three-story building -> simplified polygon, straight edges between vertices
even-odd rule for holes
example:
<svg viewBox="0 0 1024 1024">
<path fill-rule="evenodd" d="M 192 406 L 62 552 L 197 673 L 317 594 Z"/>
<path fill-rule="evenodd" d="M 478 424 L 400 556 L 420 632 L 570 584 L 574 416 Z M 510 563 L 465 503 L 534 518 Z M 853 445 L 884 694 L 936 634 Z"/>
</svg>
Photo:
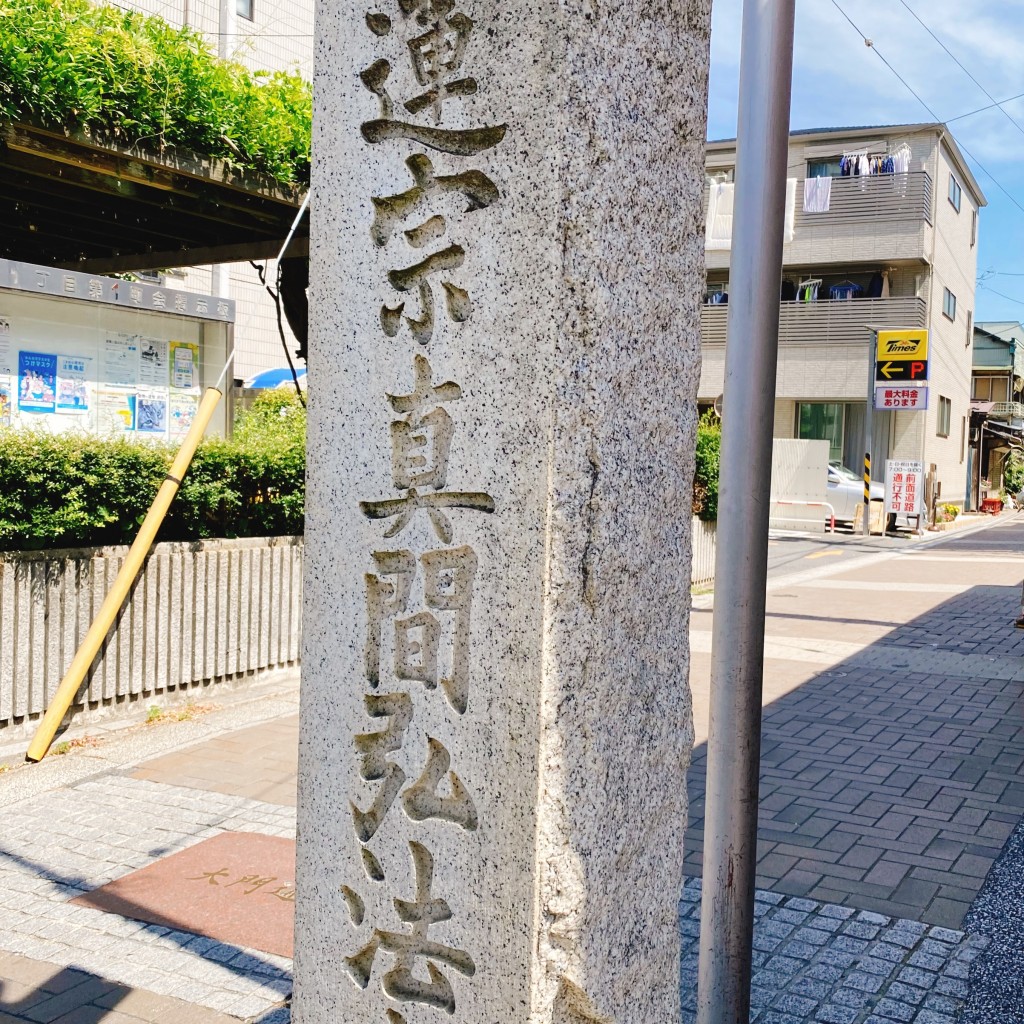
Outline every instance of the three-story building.
<svg viewBox="0 0 1024 1024">
<path fill-rule="evenodd" d="M 987 202 L 953 138 L 942 123 L 797 131 L 790 137 L 783 275 L 780 284 L 779 352 L 774 437 L 829 440 L 830 456 L 859 472 L 864 452 L 869 380 L 874 378 L 874 329 L 929 329 L 929 403 L 926 411 L 871 411 L 873 476 L 883 480 L 886 458 L 914 459 L 935 466 L 944 500 L 962 504 L 967 493 L 973 323 L 979 209 Z M 701 317 L 703 364 L 698 396 L 702 405 L 711 405 L 723 391 L 731 248 L 732 193 L 736 148 L 735 139 L 707 144 L 707 294 Z"/>
</svg>

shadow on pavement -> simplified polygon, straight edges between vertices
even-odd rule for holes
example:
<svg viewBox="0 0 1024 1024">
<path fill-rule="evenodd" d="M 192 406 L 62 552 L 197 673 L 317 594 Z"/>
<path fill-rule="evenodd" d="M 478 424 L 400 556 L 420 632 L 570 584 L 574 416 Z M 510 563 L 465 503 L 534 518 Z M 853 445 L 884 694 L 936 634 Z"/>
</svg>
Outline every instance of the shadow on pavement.
<svg viewBox="0 0 1024 1024">
<path fill-rule="evenodd" d="M 894 629 L 856 655 L 824 671 L 763 709 L 760 808 L 757 885 L 763 889 L 959 929 L 985 878 L 1024 811 L 1024 632 L 1011 627 L 1021 599 L 1019 586 L 975 586 Z M 688 778 L 690 823 L 686 836 L 687 877 L 700 875 L 707 746 L 696 747 Z M 983 538 L 966 538 L 959 551 L 986 548 Z"/>
</svg>

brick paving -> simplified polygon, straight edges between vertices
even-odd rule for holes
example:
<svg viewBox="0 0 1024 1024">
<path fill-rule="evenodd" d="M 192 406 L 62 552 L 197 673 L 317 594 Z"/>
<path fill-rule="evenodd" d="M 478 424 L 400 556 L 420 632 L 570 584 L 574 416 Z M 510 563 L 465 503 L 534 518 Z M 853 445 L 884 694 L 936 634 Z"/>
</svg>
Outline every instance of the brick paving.
<svg viewBox="0 0 1024 1024">
<path fill-rule="evenodd" d="M 927 924 L 760 890 L 756 893 L 753 969 L 750 1024 L 895 1024 L 952 1024 L 967 1000 L 967 980 L 972 963 L 989 944 L 988 938 Z M 684 943 L 682 966 L 683 1024 L 695 1021 L 697 961 L 701 887 L 699 879 L 686 884 L 680 906 L 680 927 Z"/>
<path fill-rule="evenodd" d="M 867 643 L 859 652 L 832 659 L 823 645 L 816 670 L 804 670 L 798 684 L 765 707 L 763 726 L 758 881 L 765 889 L 958 929 L 988 872 L 1024 811 L 1024 662 L 1020 661 L 1024 631 L 1014 630 L 1024 561 L 1007 556 L 1024 551 L 1024 522 L 1015 519 L 984 532 L 845 572 L 838 563 L 827 581 L 813 580 L 779 588 L 769 594 L 768 638 L 804 634 L 810 640 L 846 638 L 852 632 Z M 689 778 L 691 824 L 687 834 L 688 874 L 700 874 L 706 749 L 703 743 L 696 751 Z M 938 576 L 962 591 L 926 593 Z M 767 676 L 779 670 L 778 659 L 766 661 Z M 899 587 L 921 583 L 926 590 L 904 591 Z"/>
<path fill-rule="evenodd" d="M 199 746 L 161 756 L 142 764 L 132 773 L 134 778 L 242 797 L 267 803 L 296 807 L 298 736 L 298 715 L 293 715 L 215 738 Z"/>
</svg>

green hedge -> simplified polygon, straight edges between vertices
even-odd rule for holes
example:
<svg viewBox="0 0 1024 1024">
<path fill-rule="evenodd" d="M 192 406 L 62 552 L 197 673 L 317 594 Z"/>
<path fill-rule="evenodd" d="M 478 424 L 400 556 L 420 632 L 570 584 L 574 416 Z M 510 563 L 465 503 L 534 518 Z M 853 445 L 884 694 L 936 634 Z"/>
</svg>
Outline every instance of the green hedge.
<svg viewBox="0 0 1024 1024">
<path fill-rule="evenodd" d="M 191 28 L 175 28 L 159 18 L 80 0 L 0 0 L 0 120 L 24 120 L 55 129 L 88 130 L 125 145 L 139 145 L 158 152 L 177 147 L 205 156 L 220 157 L 237 166 L 267 172 L 283 182 L 308 183 L 311 124 L 311 87 L 299 75 L 250 71 L 238 63 L 217 59 L 202 35 Z"/>
<path fill-rule="evenodd" d="M 692 508 L 693 514 L 704 520 L 717 521 L 718 505 L 719 467 L 721 439 L 721 420 L 710 410 L 702 416 L 698 425 L 696 445 L 696 461 Z"/>
<path fill-rule="evenodd" d="M 133 538 L 176 451 L 176 446 L 29 431 L 0 431 L 0 551 L 129 543 Z M 274 391 L 260 397 L 251 409 L 239 416 L 232 439 L 206 439 L 200 446 L 158 539 L 169 540 L 299 534 L 303 532 L 305 472 L 305 410 L 290 393 Z"/>
</svg>

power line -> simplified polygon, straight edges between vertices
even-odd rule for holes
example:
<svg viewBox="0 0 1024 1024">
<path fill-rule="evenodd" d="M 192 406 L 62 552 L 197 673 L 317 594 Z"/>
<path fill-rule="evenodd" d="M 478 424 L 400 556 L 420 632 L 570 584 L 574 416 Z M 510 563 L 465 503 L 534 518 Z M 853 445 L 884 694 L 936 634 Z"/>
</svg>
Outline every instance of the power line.
<svg viewBox="0 0 1024 1024">
<path fill-rule="evenodd" d="M 1014 119 L 961 61 L 952 52 L 946 45 L 919 16 L 909 5 L 905 0 L 900 0 L 903 6 L 968 77 L 994 104 L 1022 135 L 1024 135 L 1024 128 Z"/>
<path fill-rule="evenodd" d="M 1018 99 L 1024 98 L 1024 92 L 1013 96 L 984 106 L 953 117 L 946 120 L 947 124 L 976 115 L 976 114 L 981 113 L 1014 101 Z"/>
<path fill-rule="evenodd" d="M 931 116 L 936 123 L 944 123 L 941 119 L 875 46 L 872 40 L 865 35 L 849 16 L 836 0 L 832 0 L 832 3 L 859 35 L 867 47 L 873 50 L 882 61 L 905 87 L 919 102 Z M 1024 207 L 967 148 L 963 143 L 958 141 L 957 145 L 1016 207 L 1024 215 Z"/>
<path fill-rule="evenodd" d="M 1024 306 L 1024 301 L 1006 295 L 992 288 L 980 280 L 978 283 L 979 287 L 1012 303 Z"/>
</svg>

